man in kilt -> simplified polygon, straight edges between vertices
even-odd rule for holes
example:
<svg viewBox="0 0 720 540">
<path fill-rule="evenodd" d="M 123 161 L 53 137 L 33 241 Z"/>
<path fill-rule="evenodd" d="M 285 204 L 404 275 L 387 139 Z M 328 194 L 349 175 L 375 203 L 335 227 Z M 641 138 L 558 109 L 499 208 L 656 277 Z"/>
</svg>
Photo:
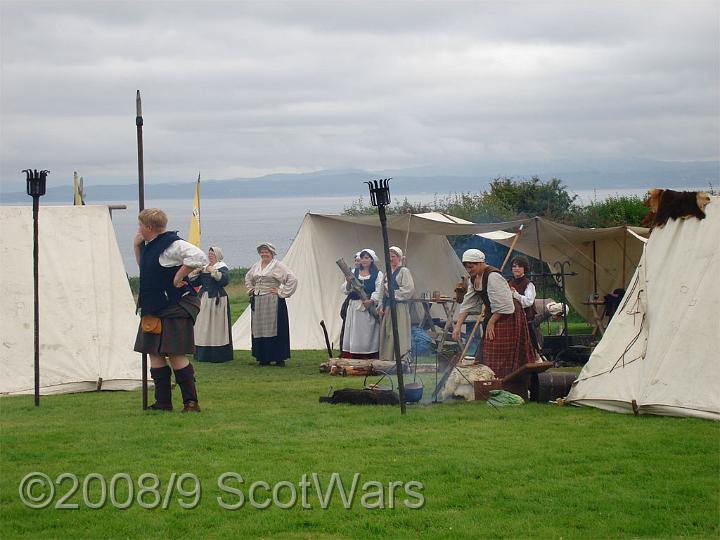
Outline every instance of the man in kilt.
<svg viewBox="0 0 720 540">
<path fill-rule="evenodd" d="M 161 209 L 154 208 L 141 211 L 138 217 L 139 229 L 134 241 L 134 251 L 140 270 L 140 290 L 138 303 L 145 325 L 141 322 L 136 339 L 134 351 L 149 354 L 151 366 L 150 371 L 155 387 L 155 403 L 148 408 L 155 410 L 172 411 L 171 376 L 171 365 L 177 384 L 180 388 L 184 405 L 183 412 L 200 412 L 195 383 L 194 368 L 185 355 L 194 353 L 194 339 L 193 326 L 200 309 L 200 302 L 193 288 L 189 286 L 185 279 L 192 270 L 206 266 L 208 262 L 203 252 L 195 246 L 183 240 L 173 231 L 166 231 L 167 216 Z M 155 324 L 158 317 L 161 324 Z"/>
<path fill-rule="evenodd" d="M 476 249 L 470 249 L 464 252 L 462 261 L 471 278 L 467 292 L 459 309 L 459 315 L 453 331 L 453 339 L 459 340 L 462 326 L 469 313 L 480 313 L 482 307 L 485 308 L 483 323 L 483 339 L 475 358 L 494 371 L 496 378 L 502 378 L 524 365 L 535 361 L 524 312 L 518 301 L 513 298 L 511 289 L 499 270 L 486 264 L 484 252 Z"/>
</svg>

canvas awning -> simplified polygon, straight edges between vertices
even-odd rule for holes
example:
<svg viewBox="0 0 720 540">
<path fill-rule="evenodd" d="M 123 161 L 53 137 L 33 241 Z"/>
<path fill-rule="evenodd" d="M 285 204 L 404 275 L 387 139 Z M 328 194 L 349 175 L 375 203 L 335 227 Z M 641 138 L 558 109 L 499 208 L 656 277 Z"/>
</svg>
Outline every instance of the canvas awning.
<svg viewBox="0 0 720 540">
<path fill-rule="evenodd" d="M 540 217 L 504 222 L 476 224 L 447 214 L 432 212 L 421 214 L 390 215 L 387 219 L 389 230 L 420 234 L 459 235 L 479 234 L 507 246 L 511 245 L 516 231 L 523 225 L 522 233 L 515 246 L 516 251 L 546 262 L 553 273 L 559 270 L 555 263 L 569 262 L 565 269 L 578 275 L 566 278 L 566 298 L 586 320 L 592 320 L 591 308 L 581 303 L 596 293 L 600 298 L 618 288 L 625 288 L 641 257 L 643 242 L 638 239 L 649 236 L 649 229 L 640 227 L 582 228 L 562 224 Z M 379 221 L 377 215 L 357 216 L 323 215 L 326 219 L 379 228 Z M 399 247 L 408 249 L 407 241 Z"/>
</svg>

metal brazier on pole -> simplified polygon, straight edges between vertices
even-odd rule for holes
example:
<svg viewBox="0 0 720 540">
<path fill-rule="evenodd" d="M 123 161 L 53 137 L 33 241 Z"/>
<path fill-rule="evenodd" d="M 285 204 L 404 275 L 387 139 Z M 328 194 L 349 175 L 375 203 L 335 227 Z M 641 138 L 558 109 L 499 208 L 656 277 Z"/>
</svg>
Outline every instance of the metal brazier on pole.
<svg viewBox="0 0 720 540">
<path fill-rule="evenodd" d="M 397 310 L 394 291 L 391 285 L 391 271 L 389 245 L 387 229 L 387 222 L 385 208 L 390 202 L 389 182 L 391 178 L 384 179 L 365 182 L 369 187 L 371 204 L 378 208 L 384 244 L 384 250 L 386 273 L 386 277 L 388 285 L 388 291 L 393 338 L 394 352 L 396 367 L 401 414 L 405 414 L 406 409 L 404 384 L 403 377 L 403 368 L 400 350 L 397 316 Z"/>
<path fill-rule="evenodd" d="M 22 171 L 26 174 L 27 190 L 27 194 L 33 198 L 33 265 L 34 287 L 34 398 L 35 406 L 39 406 L 40 402 L 40 377 L 39 354 L 39 251 L 38 217 L 39 211 L 39 198 L 46 193 L 46 183 L 48 170 L 27 169 Z"/>
</svg>

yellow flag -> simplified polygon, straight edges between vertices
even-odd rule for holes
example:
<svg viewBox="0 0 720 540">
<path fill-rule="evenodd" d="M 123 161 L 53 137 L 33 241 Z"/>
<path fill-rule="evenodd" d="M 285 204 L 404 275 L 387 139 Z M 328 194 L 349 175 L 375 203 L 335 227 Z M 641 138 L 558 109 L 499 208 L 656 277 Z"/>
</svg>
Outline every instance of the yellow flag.
<svg viewBox="0 0 720 540">
<path fill-rule="evenodd" d="M 75 170 L 74 175 L 74 188 L 73 205 L 85 205 L 81 191 L 82 187 L 78 180 L 78 174 Z"/>
<path fill-rule="evenodd" d="M 188 237 L 188 241 L 198 247 L 200 247 L 201 243 L 200 205 L 200 174 L 199 172 L 197 181 L 192 213 Z"/>
</svg>

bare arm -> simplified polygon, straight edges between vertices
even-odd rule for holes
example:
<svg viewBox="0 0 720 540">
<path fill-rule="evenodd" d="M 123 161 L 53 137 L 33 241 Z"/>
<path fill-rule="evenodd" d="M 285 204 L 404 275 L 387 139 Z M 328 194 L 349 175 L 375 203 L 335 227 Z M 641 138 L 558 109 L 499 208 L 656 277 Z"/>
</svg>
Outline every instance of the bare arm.
<svg viewBox="0 0 720 540">
<path fill-rule="evenodd" d="M 492 314 L 488 322 L 486 330 L 486 339 L 491 342 L 494 338 L 494 326 L 497 321 L 503 314 Z"/>
<path fill-rule="evenodd" d="M 455 324 L 452 335 L 454 341 L 459 341 L 461 332 L 462 326 L 469 313 L 470 312 L 461 312 Z"/>
<path fill-rule="evenodd" d="M 142 246 L 144 242 L 142 235 L 138 233 L 134 239 L 133 244 L 134 252 L 137 264 L 140 265 L 140 258 L 141 254 Z"/>
<path fill-rule="evenodd" d="M 174 286 L 177 288 L 183 287 L 185 283 L 184 279 L 194 268 L 186 265 L 182 265 L 175 275 L 173 282 Z"/>
</svg>

